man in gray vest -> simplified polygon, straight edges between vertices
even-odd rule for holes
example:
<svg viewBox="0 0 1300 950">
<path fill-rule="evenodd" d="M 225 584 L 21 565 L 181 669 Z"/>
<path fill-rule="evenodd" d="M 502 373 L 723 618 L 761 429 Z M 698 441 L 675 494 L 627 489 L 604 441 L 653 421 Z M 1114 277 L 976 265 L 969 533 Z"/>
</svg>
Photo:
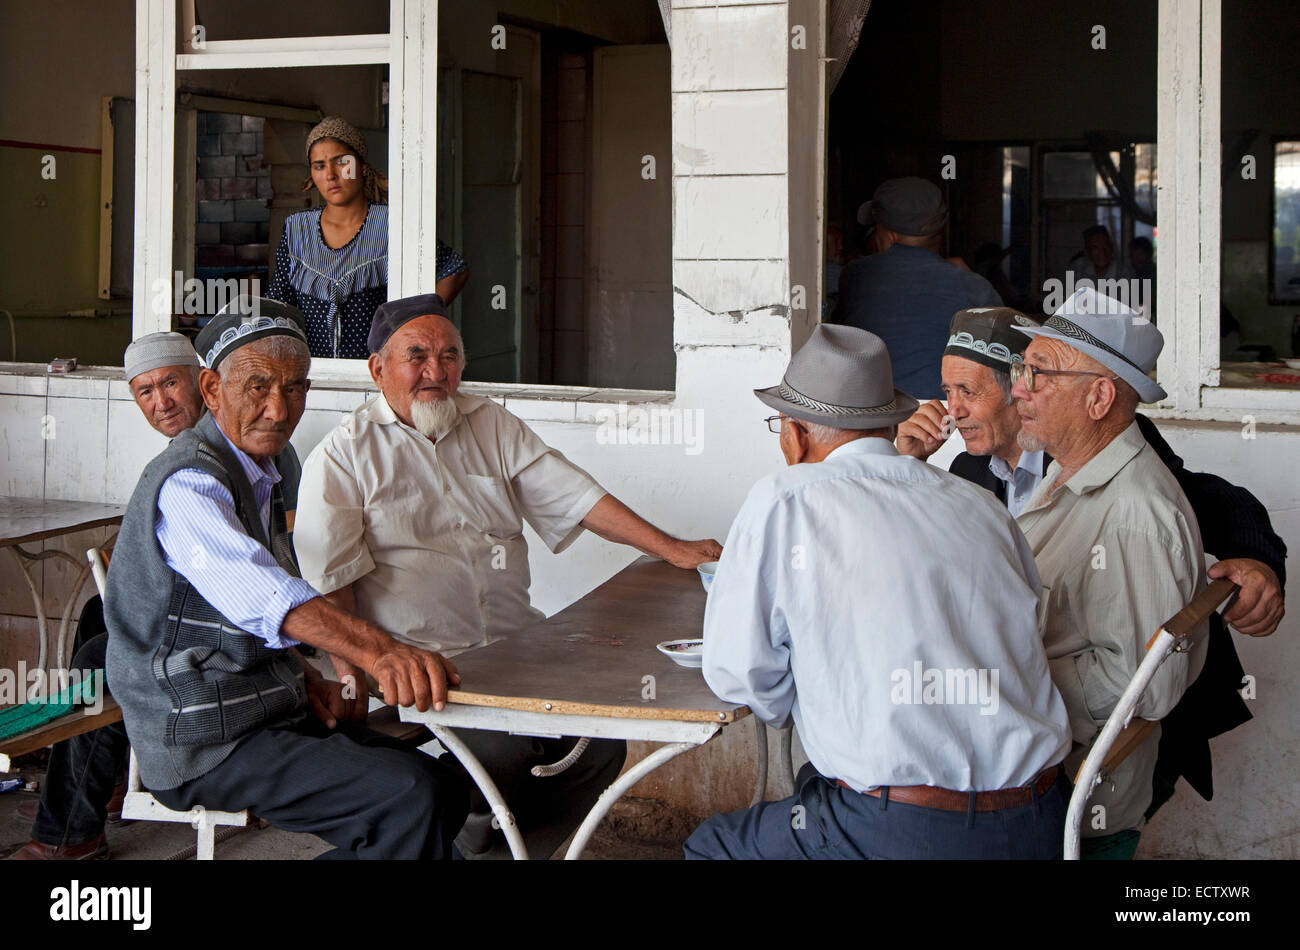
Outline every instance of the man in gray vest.
<svg viewBox="0 0 1300 950">
<path fill-rule="evenodd" d="M 343 656 L 375 678 L 388 702 L 442 709 L 448 684 L 459 681 L 453 664 L 438 655 L 397 642 L 380 629 L 329 604 L 299 577 L 284 516 L 281 476 L 271 460 L 284 449 L 304 410 L 310 363 L 301 312 L 270 300 L 240 298 L 204 328 L 196 344 L 205 365 L 199 384 L 209 412 L 146 467 L 128 506 L 108 576 L 106 618 L 110 633 L 106 670 L 137 755 L 143 783 L 169 808 L 250 809 L 277 827 L 317 834 L 337 847 L 330 855 L 367 858 L 446 858 L 468 808 L 467 790 L 460 772 L 350 722 L 335 723 L 339 685 L 325 682 L 291 648 L 304 642 Z"/>
<path fill-rule="evenodd" d="M 40 800 L 20 805 L 18 815 L 32 822 L 32 839 L 10 856 L 17 860 L 77 860 L 107 858 L 109 854 L 104 824 L 120 820 L 129 744 L 124 724 L 117 722 L 57 743 L 52 749 Z M 206 411 L 198 383 L 201 366 L 189 338 L 174 332 L 157 332 L 144 335 L 127 346 L 123 358 L 124 375 L 136 404 L 151 427 L 169 440 L 195 425 Z M 77 624 L 76 648 L 70 668 L 93 671 L 104 667 L 107 637 L 101 598 L 95 595 L 84 606 Z M 291 529 L 301 467 L 291 444 L 275 460 L 281 474 L 286 517 Z"/>
</svg>

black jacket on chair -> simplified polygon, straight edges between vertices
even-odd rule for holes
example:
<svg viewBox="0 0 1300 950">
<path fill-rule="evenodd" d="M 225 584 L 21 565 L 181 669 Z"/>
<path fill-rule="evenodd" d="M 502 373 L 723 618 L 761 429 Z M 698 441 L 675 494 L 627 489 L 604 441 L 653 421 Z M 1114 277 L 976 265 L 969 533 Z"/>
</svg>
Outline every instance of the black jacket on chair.
<svg viewBox="0 0 1300 950">
<path fill-rule="evenodd" d="M 1211 616 L 1205 664 L 1196 681 L 1189 686 L 1177 706 L 1163 719 L 1156 772 L 1174 781 L 1181 775 L 1206 801 L 1213 797 L 1212 771 L 1209 740 L 1253 718 L 1239 692 L 1245 674 L 1228 630 L 1218 613 Z M 1189 472 L 1147 416 L 1139 414 L 1135 417 L 1145 438 L 1177 480 L 1197 518 L 1205 550 L 1217 559 L 1252 558 L 1272 567 L 1284 590 L 1286 545 L 1273 530 L 1266 509 L 1250 492 L 1212 474 Z M 961 453 L 952 462 L 948 471 L 992 491 L 1005 504 L 1007 486 L 989 470 L 989 457 Z M 1044 473 L 1053 460 L 1044 452 Z"/>
</svg>

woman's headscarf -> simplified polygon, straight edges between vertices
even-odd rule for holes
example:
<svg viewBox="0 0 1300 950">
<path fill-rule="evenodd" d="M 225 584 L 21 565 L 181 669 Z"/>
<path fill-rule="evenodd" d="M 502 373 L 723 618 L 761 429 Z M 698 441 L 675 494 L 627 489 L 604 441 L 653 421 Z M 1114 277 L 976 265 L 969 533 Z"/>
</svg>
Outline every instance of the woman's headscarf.
<svg viewBox="0 0 1300 950">
<path fill-rule="evenodd" d="M 339 116 L 327 116 L 308 133 L 306 144 L 306 153 L 309 164 L 311 148 L 324 138 L 334 139 L 350 149 L 359 159 L 363 196 L 372 203 L 387 204 L 387 178 L 366 161 L 367 149 L 365 139 L 355 127 Z M 302 191 L 307 191 L 313 186 L 310 175 L 304 183 Z"/>
</svg>

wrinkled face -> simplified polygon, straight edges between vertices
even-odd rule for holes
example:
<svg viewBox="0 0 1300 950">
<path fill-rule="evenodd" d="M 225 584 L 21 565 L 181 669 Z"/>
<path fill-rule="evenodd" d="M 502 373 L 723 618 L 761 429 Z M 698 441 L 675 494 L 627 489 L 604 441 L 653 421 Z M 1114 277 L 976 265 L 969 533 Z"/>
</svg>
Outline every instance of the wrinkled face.
<svg viewBox="0 0 1300 950">
<path fill-rule="evenodd" d="M 1016 438 L 1020 428 L 1020 419 L 1015 403 L 1008 403 L 990 368 L 959 356 L 947 355 L 941 359 L 942 390 L 948 403 L 948 410 L 965 442 L 967 451 L 974 455 L 996 455 L 1003 458 L 1016 454 Z"/>
<path fill-rule="evenodd" d="M 391 336 L 381 353 L 369 357 L 370 372 L 392 410 L 406 425 L 412 425 L 410 407 L 414 401 L 431 402 L 450 398 L 457 392 L 465 363 L 463 344 L 454 324 L 442 316 L 430 314 L 408 321 Z"/>
<path fill-rule="evenodd" d="M 310 362 L 307 358 L 276 359 L 266 354 L 256 342 L 241 347 L 222 361 L 219 374 L 211 370 L 203 370 L 200 382 L 206 404 L 224 433 L 237 448 L 258 459 L 277 455 L 284 450 L 303 413 L 310 382 L 307 378 Z"/>
<path fill-rule="evenodd" d="M 171 438 L 196 424 L 204 409 L 204 403 L 195 380 L 194 367 L 181 365 L 161 367 L 138 374 L 130 380 L 129 387 L 141 411 L 151 426 L 166 437 Z"/>
<path fill-rule="evenodd" d="M 358 157 L 345 145 L 333 139 L 325 138 L 313 145 L 309 155 L 309 165 L 312 180 L 326 202 L 332 205 L 345 205 L 355 201 L 362 189 L 361 163 Z"/>
<path fill-rule="evenodd" d="M 1097 269 L 1102 270 L 1109 266 L 1113 255 L 1113 246 L 1109 238 L 1102 234 L 1094 234 L 1085 239 L 1085 254 Z"/>
<path fill-rule="evenodd" d="M 1013 387 L 1012 393 L 1022 428 L 1017 442 L 1026 451 L 1044 450 L 1056 455 L 1064 437 L 1070 430 L 1091 424 L 1087 407 L 1088 391 L 1098 378 L 1091 376 L 1038 375 L 1033 393 L 1028 392 L 1022 380 Z M 1032 340 L 1024 355 L 1025 362 L 1041 369 L 1081 371 L 1092 371 L 1098 368 L 1090 358 L 1059 341 L 1037 337 Z"/>
</svg>

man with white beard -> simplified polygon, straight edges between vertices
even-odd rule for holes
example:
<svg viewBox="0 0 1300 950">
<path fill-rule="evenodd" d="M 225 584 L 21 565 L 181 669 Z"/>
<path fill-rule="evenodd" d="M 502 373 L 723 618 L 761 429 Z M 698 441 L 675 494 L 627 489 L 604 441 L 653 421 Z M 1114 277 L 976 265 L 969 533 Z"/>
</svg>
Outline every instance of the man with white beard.
<svg viewBox="0 0 1300 950">
<path fill-rule="evenodd" d="M 389 302 L 376 309 L 369 338 L 369 370 L 382 393 L 354 412 L 316 447 L 304 465 L 294 542 L 304 578 L 332 601 L 387 629 L 399 640 L 449 656 L 519 630 L 544 617 L 529 602 L 528 550 L 522 531 L 525 518 L 554 553 L 564 550 L 585 528 L 690 570 L 722 553 L 716 540 L 676 540 L 643 520 L 496 402 L 457 391 L 466 361 L 462 339 L 438 295 L 428 294 Z M 464 729 L 462 737 L 490 773 L 510 805 L 534 857 L 546 858 L 565 840 L 621 768 L 625 751 L 622 741 L 594 740 L 575 764 L 558 775 L 538 779 L 528 773 L 533 765 L 553 763 L 568 754 L 573 740 L 549 740 Z M 475 792 L 474 813 L 457 843 L 464 853 L 506 855 L 503 839 L 490 828 L 491 815 Z M 337 673 L 364 683 L 362 672 L 336 660 Z M 365 690 L 359 690 L 352 715 L 365 715 Z"/>
</svg>

